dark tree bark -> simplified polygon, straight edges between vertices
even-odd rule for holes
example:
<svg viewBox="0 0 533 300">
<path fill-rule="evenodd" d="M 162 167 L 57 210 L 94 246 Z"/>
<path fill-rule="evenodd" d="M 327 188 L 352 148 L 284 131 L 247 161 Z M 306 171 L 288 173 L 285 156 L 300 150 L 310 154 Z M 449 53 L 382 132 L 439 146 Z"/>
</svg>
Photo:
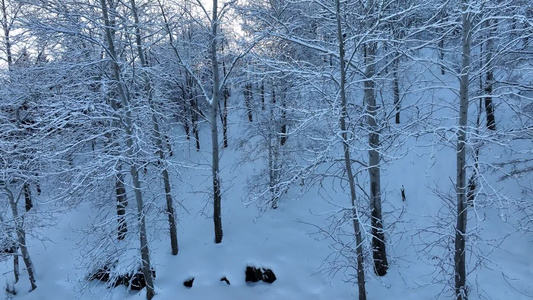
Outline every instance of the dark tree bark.
<svg viewBox="0 0 533 300">
<path fill-rule="evenodd" d="M 198 128 L 199 110 L 197 101 L 194 90 L 194 85 L 193 80 L 189 74 L 185 74 L 186 82 L 186 92 L 189 105 L 189 109 L 192 127 L 192 131 L 194 136 L 196 148 L 198 152 L 200 149 L 199 132 Z"/>
<path fill-rule="evenodd" d="M 491 36 L 488 37 L 486 41 L 486 61 L 485 66 L 486 70 L 485 79 L 485 92 L 486 96 L 485 99 L 486 123 L 487 128 L 491 130 L 496 130 L 496 125 L 494 113 L 494 108 L 492 99 L 493 89 L 494 76 L 492 64 L 492 55 L 493 47 L 492 34 L 495 29 L 490 29 L 489 32 L 491 32 Z M 490 28 L 491 24 L 490 20 L 486 20 L 486 27 Z"/>
<path fill-rule="evenodd" d="M 127 231 L 127 223 L 125 215 L 126 215 L 126 208 L 128 204 L 127 200 L 125 187 L 124 182 L 124 176 L 121 171 L 121 168 L 116 172 L 115 179 L 116 184 L 115 187 L 117 203 L 117 208 L 118 230 L 118 240 L 122 240 L 125 238 Z"/>
<path fill-rule="evenodd" d="M 228 147 L 228 137 L 227 133 L 228 129 L 228 99 L 230 95 L 230 91 L 228 87 L 226 86 L 225 86 L 222 91 L 223 101 L 223 108 L 221 112 L 221 118 L 223 129 L 223 147 L 226 148 Z M 226 68 L 225 61 L 222 61 L 223 74 L 225 78 L 227 74 Z M 222 51 L 224 51 L 224 47 L 222 47 Z"/>
<path fill-rule="evenodd" d="M 442 75 L 445 75 L 444 60 L 445 53 L 444 52 L 444 42 L 445 38 L 443 34 L 439 40 L 438 46 L 439 50 L 439 58 L 441 66 L 440 70 Z"/>
<path fill-rule="evenodd" d="M 396 54 L 393 60 L 393 88 L 394 104 L 396 112 L 395 115 L 395 122 L 396 124 L 400 124 L 400 115 L 401 109 L 399 81 L 399 77 L 398 73 L 399 63 L 400 58 L 399 57 L 399 53 L 396 53 Z"/>
<path fill-rule="evenodd" d="M 25 202 L 25 210 L 28 211 L 33 207 L 32 199 L 31 190 L 30 184 L 26 182 L 23 186 Z"/>
<path fill-rule="evenodd" d="M 264 79 L 262 79 L 261 82 L 260 92 L 261 100 L 261 106 L 262 110 L 265 110 L 265 88 Z"/>
<path fill-rule="evenodd" d="M 247 111 L 248 119 L 251 123 L 253 120 L 252 109 L 251 104 L 252 106 L 253 96 L 252 85 L 251 83 L 247 83 L 245 86 L 244 91 L 245 104 Z"/>
</svg>

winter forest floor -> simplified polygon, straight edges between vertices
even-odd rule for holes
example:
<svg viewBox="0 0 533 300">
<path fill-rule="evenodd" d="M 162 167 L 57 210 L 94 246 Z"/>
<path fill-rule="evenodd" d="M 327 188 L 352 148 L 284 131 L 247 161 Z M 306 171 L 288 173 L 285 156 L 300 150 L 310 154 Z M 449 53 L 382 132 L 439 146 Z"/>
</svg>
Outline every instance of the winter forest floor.
<svg viewBox="0 0 533 300">
<path fill-rule="evenodd" d="M 353 262 L 338 255 L 339 245 L 323 234 L 339 211 L 349 205 L 346 187 L 334 181 L 324 181 L 321 186 L 312 187 L 300 196 L 301 187 L 295 186 L 282 197 L 278 209 L 260 212 L 257 202 L 245 205 L 247 201 L 244 186 L 248 178 L 263 162 L 236 163 L 243 156 L 236 141 L 247 121 L 242 110 L 230 110 L 229 148 L 221 151 L 221 162 L 223 191 L 222 214 L 224 236 L 222 244 L 215 245 L 209 198 L 211 187 L 209 161 L 211 156 L 208 124 L 201 125 L 201 152 L 196 152 L 193 144 L 181 139 L 180 144 L 174 145 L 174 161 L 187 160 L 193 163 L 178 168 L 179 176 L 174 176 L 173 194 L 176 203 L 180 251 L 177 256 L 171 256 L 164 211 L 164 198 L 155 191 L 146 191 L 147 198 L 152 200 L 147 218 L 149 228 L 152 263 L 157 272 L 155 283 L 157 300 L 193 299 L 251 299 L 304 300 L 357 299 Z M 435 136 L 417 138 L 413 136 L 406 139 L 402 156 L 384 166 L 382 182 L 386 194 L 384 206 L 390 268 L 386 276 L 377 278 L 367 264 L 367 285 L 368 299 L 454 299 L 448 283 L 453 279 L 449 255 L 453 244 L 453 210 L 448 212 L 446 203 L 433 192 L 434 187 L 448 189 L 455 172 L 455 152 L 453 148 L 434 145 L 431 141 Z M 106 299 L 145 299 L 145 292 L 127 291 L 123 285 L 109 290 L 104 284 L 84 281 L 93 254 L 82 241 L 99 232 L 87 232 L 96 223 L 103 222 L 113 212 L 83 204 L 67 213 L 55 216 L 57 225 L 40 229 L 39 238 L 29 235 L 28 244 L 37 274 L 37 289 L 31 293 L 25 271 L 16 287 L 18 293 L 13 299 L 27 300 Z M 471 208 L 469 228 L 477 233 L 470 243 L 468 262 L 471 271 L 467 280 L 471 290 L 471 299 L 533 299 L 533 235 L 514 230 L 511 210 L 505 211 L 492 206 Z M 278 278 L 274 283 L 245 283 L 244 271 L 247 265 L 271 268 Z M 133 229 L 124 243 L 124 257 L 137 257 L 137 234 Z M 11 260 L 0 263 L 0 284 L 12 282 L 11 264 Z M 37 200 L 36 206 L 44 210 L 49 204 L 45 193 Z M 183 281 L 195 276 L 193 288 L 183 287 Z M 400 189 L 404 185 L 407 202 L 402 201 Z M 182 128 L 176 127 L 174 135 L 183 135 Z M 53 183 L 47 183 L 42 190 L 55 188 Z M 225 275 L 232 285 L 219 281 Z M 155 185 L 158 181 L 147 177 L 146 181 Z M 331 232 L 339 229 L 329 226 Z M 128 209 L 134 209 L 133 202 Z"/>
</svg>

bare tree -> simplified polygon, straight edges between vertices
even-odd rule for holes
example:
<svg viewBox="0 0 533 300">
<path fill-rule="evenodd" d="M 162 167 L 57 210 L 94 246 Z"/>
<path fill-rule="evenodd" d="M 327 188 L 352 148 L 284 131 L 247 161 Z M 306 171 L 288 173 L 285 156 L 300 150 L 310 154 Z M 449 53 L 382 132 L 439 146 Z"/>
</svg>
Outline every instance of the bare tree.
<svg viewBox="0 0 533 300">
<path fill-rule="evenodd" d="M 167 167 L 163 165 L 162 171 L 166 200 L 167 210 L 170 232 L 171 245 L 172 255 L 178 255 L 178 244 L 176 224 L 174 210 L 169 173 Z M 147 74 L 144 74 L 145 90 L 148 91 L 148 99 L 149 107 L 151 111 L 154 136 L 158 154 L 161 164 L 165 164 L 165 151 L 161 132 L 159 122 L 155 113 L 155 109 L 152 100 L 152 93 L 153 93 L 151 84 Z M 134 18 L 135 30 L 135 35 L 137 54 L 141 62 L 142 68 L 147 68 L 149 67 L 143 50 L 139 19 L 137 8 L 134 0 L 130 0 L 131 7 Z"/>
<path fill-rule="evenodd" d="M 359 300 L 365 300 L 366 298 L 365 278 L 363 260 L 363 248 L 360 219 L 356 204 L 357 201 L 356 196 L 356 186 L 353 172 L 352 171 L 352 161 L 350 157 L 350 147 L 347 134 L 346 118 L 348 114 L 347 111 L 346 88 L 345 89 L 346 79 L 345 52 L 344 45 L 344 40 L 342 28 L 341 15 L 340 0 L 335 0 L 335 10 L 337 30 L 338 49 L 340 65 L 340 90 L 339 90 L 341 99 L 340 106 L 341 111 L 340 120 L 340 126 L 344 155 L 344 161 L 346 174 L 350 189 L 350 196 L 352 211 L 352 216 L 353 224 L 356 240 L 357 266 L 357 281 L 359 293 Z"/>
<path fill-rule="evenodd" d="M 459 118 L 457 144 L 457 177 L 456 182 L 457 204 L 457 221 L 455 237 L 455 292 L 458 300 L 464 300 L 468 299 L 468 293 L 466 285 L 466 248 L 467 212 L 468 207 L 466 193 L 467 195 L 466 174 L 466 160 L 467 124 L 469 97 L 471 30 L 471 20 L 472 14 L 469 1 L 465 0 L 462 3 L 462 28 L 461 43 L 462 47 L 459 98 Z"/>
<path fill-rule="evenodd" d="M 102 15 L 105 27 L 105 31 L 107 42 L 107 51 L 111 60 L 113 78 L 117 85 L 117 91 L 123 107 L 124 111 L 123 115 L 124 121 L 123 125 L 124 127 L 127 150 L 129 156 L 134 157 L 134 153 L 133 124 L 131 114 L 129 98 L 126 93 L 124 83 L 121 77 L 121 69 L 115 47 L 114 37 L 111 29 L 111 25 L 108 12 L 108 8 L 105 0 L 100 1 Z M 130 166 L 130 173 L 132 177 L 135 196 L 137 204 L 139 229 L 140 246 L 142 261 L 142 271 L 146 281 L 147 291 L 147 299 L 149 300 L 153 298 L 155 294 L 154 290 L 153 279 L 150 262 L 150 257 L 148 245 L 144 207 L 143 198 L 139 176 L 139 171 L 140 167 L 134 158 Z"/>
</svg>

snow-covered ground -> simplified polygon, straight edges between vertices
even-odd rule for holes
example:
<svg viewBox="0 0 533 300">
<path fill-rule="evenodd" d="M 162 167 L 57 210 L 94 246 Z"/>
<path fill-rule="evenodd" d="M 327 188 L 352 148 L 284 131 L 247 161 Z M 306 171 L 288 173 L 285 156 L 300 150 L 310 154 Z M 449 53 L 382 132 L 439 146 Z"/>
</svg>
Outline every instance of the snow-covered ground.
<svg viewBox="0 0 533 300">
<path fill-rule="evenodd" d="M 331 240 L 318 233 L 317 227 L 325 227 L 336 207 L 322 198 L 325 193 L 340 206 L 347 206 L 350 198 L 336 183 L 326 183 L 320 188 L 314 188 L 298 199 L 299 187 L 294 187 L 280 201 L 280 208 L 260 213 L 255 205 L 244 206 L 244 184 L 257 165 L 250 163 L 235 166 L 242 153 L 234 146 L 239 124 L 247 121 L 237 110 L 231 114 L 230 135 L 230 148 L 222 151 L 222 171 L 223 191 L 222 214 L 224 236 L 222 244 L 214 244 L 213 222 L 210 216 L 210 205 L 207 201 L 211 187 L 209 164 L 210 154 L 203 150 L 197 153 L 192 144 L 175 148 L 174 160 L 186 159 L 199 168 L 179 168 L 180 178 L 175 177 L 173 194 L 176 202 L 180 251 L 177 256 L 172 256 L 163 212 L 164 202 L 155 192 L 146 194 L 154 199 L 148 219 L 152 263 L 157 272 L 156 282 L 156 300 L 263 299 L 291 300 L 352 299 L 357 298 L 357 288 L 353 280 L 354 269 L 341 270 L 334 276 L 328 272 L 328 259 L 336 255 Z M 451 280 L 449 273 L 442 273 L 440 267 L 448 271 L 452 270 L 446 255 L 453 247 L 452 236 L 454 223 L 452 212 L 447 212 L 445 202 L 431 190 L 435 187 L 448 190 L 455 175 L 455 153 L 453 148 L 440 146 L 429 135 L 423 138 L 408 137 L 405 145 L 406 155 L 384 166 L 382 183 L 387 193 L 385 198 L 386 226 L 394 225 L 387 233 L 390 268 L 387 275 L 380 278 L 367 271 L 368 299 L 454 299 L 445 281 Z M 16 285 L 18 292 L 14 299 L 26 300 L 109 299 L 145 299 L 145 292 L 127 291 L 123 285 L 110 290 L 101 283 L 86 283 L 86 247 L 79 243 L 83 237 L 83 231 L 100 218 L 101 211 L 83 203 L 82 205 L 59 217 L 57 225 L 41 231 L 47 242 L 28 236 L 28 244 L 37 272 L 37 290 L 30 292 L 26 273 L 22 271 L 22 277 Z M 501 211 L 492 206 L 471 209 L 469 225 L 471 230 L 477 229 L 478 235 L 468 261 L 470 270 L 481 261 L 482 265 L 469 274 L 468 281 L 471 288 L 471 299 L 533 299 L 533 236 L 515 231 L 514 226 L 503 221 Z M 247 265 L 271 268 L 278 278 L 274 283 L 246 283 L 244 271 Z M 11 260 L 0 263 L 0 284 L 12 282 Z M 202 149 L 209 149 L 208 126 L 202 128 Z M 195 276 L 193 288 L 183 287 L 183 281 Z M 403 184 L 408 201 L 402 202 L 400 192 Z M 127 254 L 134 257 L 136 247 L 133 243 Z M 46 199 L 42 197 L 37 205 L 46 208 Z M 219 281 L 225 275 L 232 285 Z M 130 231 L 131 241 L 135 241 L 135 231 Z M 442 97 L 454 97 L 444 93 Z"/>
</svg>

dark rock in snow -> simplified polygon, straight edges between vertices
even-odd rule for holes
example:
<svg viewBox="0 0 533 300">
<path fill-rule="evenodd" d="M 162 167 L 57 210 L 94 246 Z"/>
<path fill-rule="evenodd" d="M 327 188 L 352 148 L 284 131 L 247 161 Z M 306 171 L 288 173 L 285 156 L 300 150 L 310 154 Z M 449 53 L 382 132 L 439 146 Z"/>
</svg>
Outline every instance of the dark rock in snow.
<svg viewBox="0 0 533 300">
<path fill-rule="evenodd" d="M 135 272 L 131 272 L 127 274 L 122 275 L 118 275 L 112 274 L 112 270 L 113 266 L 110 264 L 108 264 L 103 267 L 98 269 L 88 277 L 88 281 L 97 280 L 108 283 L 108 287 L 117 287 L 121 285 L 125 285 L 132 290 L 140 290 L 146 287 L 146 281 L 144 275 L 140 269 Z M 154 279 L 156 276 L 156 271 L 153 269 L 151 269 L 152 275 Z"/>
<path fill-rule="evenodd" d="M 274 273 L 271 269 L 262 268 L 258 268 L 250 266 L 247 266 L 245 273 L 246 277 L 246 282 L 254 282 L 263 281 L 267 283 L 272 283 L 277 279 Z"/>
<path fill-rule="evenodd" d="M 245 275 L 246 275 L 245 280 L 247 282 L 258 282 L 258 281 L 262 280 L 262 272 L 260 268 L 256 268 L 251 266 L 247 266 L 246 268 Z"/>
<path fill-rule="evenodd" d="M 193 282 L 195 278 L 193 277 L 192 277 L 188 279 L 183 282 L 183 285 L 188 288 L 191 288 L 193 286 Z"/>
<path fill-rule="evenodd" d="M 230 285 L 230 281 L 225 277 L 227 276 L 223 276 L 220 280 L 221 281 L 223 281 L 227 283 L 227 285 Z"/>
<path fill-rule="evenodd" d="M 274 273 L 271 269 L 267 269 L 263 268 L 263 275 L 262 280 L 267 283 L 272 283 L 277 279 Z"/>
</svg>

